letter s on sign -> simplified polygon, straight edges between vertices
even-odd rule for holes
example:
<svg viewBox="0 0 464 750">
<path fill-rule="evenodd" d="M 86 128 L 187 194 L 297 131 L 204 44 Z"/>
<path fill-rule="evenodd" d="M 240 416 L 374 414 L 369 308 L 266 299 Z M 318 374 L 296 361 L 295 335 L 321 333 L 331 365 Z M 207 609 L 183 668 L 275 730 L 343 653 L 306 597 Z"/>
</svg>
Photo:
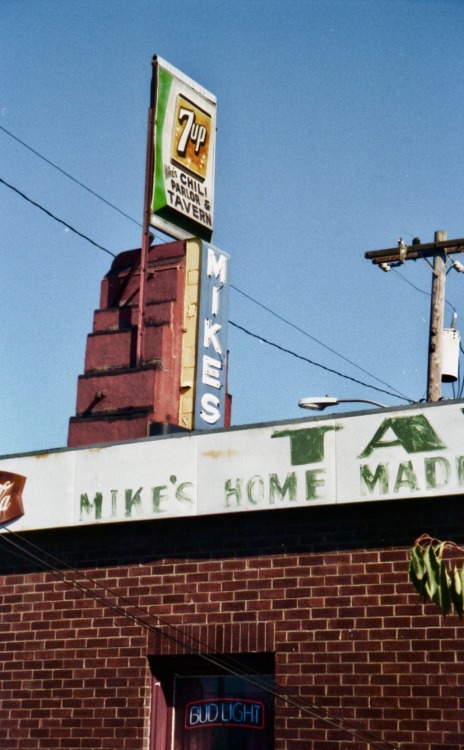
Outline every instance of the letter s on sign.
<svg viewBox="0 0 464 750">
<path fill-rule="evenodd" d="M 220 402 L 218 397 L 212 394 L 205 393 L 202 397 L 201 401 L 201 405 L 202 409 L 200 413 L 200 417 L 208 424 L 215 424 L 219 420 L 220 416 L 220 409 L 219 411 Z"/>
</svg>

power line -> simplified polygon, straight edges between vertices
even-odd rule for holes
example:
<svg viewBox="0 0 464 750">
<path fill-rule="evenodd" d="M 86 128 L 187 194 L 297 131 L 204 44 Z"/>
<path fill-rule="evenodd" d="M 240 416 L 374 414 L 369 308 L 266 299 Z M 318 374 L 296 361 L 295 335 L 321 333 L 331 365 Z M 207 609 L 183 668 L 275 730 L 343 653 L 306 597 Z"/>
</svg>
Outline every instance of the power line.
<svg viewBox="0 0 464 750">
<path fill-rule="evenodd" d="M 0 129 L 46 163 L 58 171 L 95 197 L 141 228 L 144 227 L 142 223 L 136 220 L 128 214 L 80 181 L 46 157 L 30 146 L 4 127 L 0 125 Z M 160 235 L 153 234 L 163 241 Z"/>
<path fill-rule="evenodd" d="M 374 375 L 348 358 L 327 345 L 306 331 L 271 309 L 237 287 L 231 284 L 231 288 L 278 319 L 285 323 L 327 350 L 367 375 L 374 380 L 388 387 L 404 400 L 409 401 L 398 389 Z M 75 178 L 69 173 L 44 156 L 4 127 L 0 125 L 0 129 L 38 157 L 94 196 L 140 227 L 142 224 L 81 182 Z M 108 253 L 114 257 L 117 257 L 108 250 L 76 230 L 64 221 L 58 218 L 38 204 L 33 201 L 11 185 L 7 185 L 27 200 L 80 236 L 86 238 L 92 244 Z M 401 278 L 412 286 L 418 291 L 427 294 L 412 284 L 398 273 Z M 153 234 L 156 236 L 164 241 L 159 235 Z M 380 389 L 375 389 L 385 393 Z"/>
<path fill-rule="evenodd" d="M 246 334 L 283 352 L 291 355 L 312 365 L 320 368 L 326 371 L 356 383 L 363 386 L 388 395 L 399 398 L 414 405 L 415 401 L 405 396 L 399 396 L 396 394 L 391 392 L 366 383 L 360 380 L 342 373 L 334 369 L 328 367 L 296 353 L 244 328 L 231 320 L 228 322 L 234 327 L 240 330 Z"/>
<path fill-rule="evenodd" d="M 58 217 L 45 208 L 40 204 L 30 198 L 21 191 L 1 178 L 0 177 L 0 182 L 9 188 L 31 204 L 38 208 L 54 220 L 65 226 L 65 227 L 90 243 L 94 246 L 115 258 L 117 254 L 115 254 L 103 246 L 97 243 L 86 235 L 82 233 L 63 220 Z"/>
<path fill-rule="evenodd" d="M 46 163 L 51 166 L 76 184 L 138 226 L 142 228 L 143 224 L 132 217 L 117 206 L 89 187 L 35 149 L 3 126 L 0 125 L 0 129 L 21 145 Z M 379 382 L 390 387 L 391 386 L 362 368 L 358 365 L 323 343 L 313 336 L 281 316 L 280 316 L 267 307 L 236 287 L 232 286 L 235 290 L 278 318 L 322 346 Z M 392 269 L 400 278 L 411 286 L 417 291 L 430 297 L 430 292 L 425 291 L 416 286 L 394 269 Z M 152 233 L 163 242 L 166 241 L 158 234 Z M 446 300 L 444 301 L 455 311 L 454 306 Z M 414 236 L 408 232 L 403 232 L 412 237 Z"/>
<path fill-rule="evenodd" d="M 398 271 L 393 268 L 391 270 L 402 280 L 418 292 L 430 298 L 431 297 L 431 293 L 418 287 Z M 452 303 L 445 299 L 445 303 L 456 313 L 456 309 Z"/>
<path fill-rule="evenodd" d="M 0 129 L 28 150 L 98 199 L 138 226 L 142 228 L 143 224 L 106 199 L 100 194 L 93 190 L 62 168 L 53 162 L 3 126 L 0 125 Z M 274 312 L 238 288 L 231 285 L 235 290 L 256 304 L 282 320 L 284 322 L 302 333 L 333 353 L 367 374 L 375 380 L 391 387 L 391 386 L 362 368 L 358 365 L 321 342 L 316 338 L 297 326 Z M 417 291 L 430 297 L 430 292 L 425 291 L 416 286 L 394 269 L 392 269 L 400 278 L 411 286 Z M 455 311 L 457 310 L 451 303 L 446 300 L 444 301 Z M 159 234 L 152 233 L 163 242 L 166 242 Z M 408 235 L 414 237 L 411 233 L 403 231 Z"/>
<path fill-rule="evenodd" d="M 372 374 L 351 360 L 325 344 L 321 341 L 303 329 L 277 313 L 237 287 L 231 284 L 231 288 L 243 296 L 275 317 L 304 335 L 351 365 L 363 372 L 374 380 L 397 392 L 400 395 L 404 395 L 393 386 Z M 78 185 L 131 221 L 142 228 L 142 224 L 97 193 L 63 169 L 37 151 L 4 127 L 0 125 L 0 129 L 23 146 L 45 162 L 70 179 Z M 164 242 L 160 235 L 155 235 Z M 419 291 L 423 291 L 415 287 L 413 287 Z M 400 274 L 397 274 L 406 281 Z"/>
<path fill-rule="evenodd" d="M 378 378 L 366 370 L 332 348 L 325 344 L 315 337 L 306 331 L 258 301 L 238 288 L 231 284 L 231 288 L 238 292 L 263 309 L 275 317 L 304 335 L 324 348 L 358 369 L 370 377 L 395 391 L 398 395 L 403 396 L 403 394 L 388 383 Z M 408 400 L 405 396 L 405 400 Z"/>
<path fill-rule="evenodd" d="M 275 312 L 235 286 L 231 285 L 234 290 L 245 297 L 283 322 L 301 333 L 329 351 L 366 374 L 378 382 L 387 386 L 402 396 L 401 392 L 392 386 L 361 367 L 351 360 L 325 344 L 292 322 Z M 38 157 L 74 182 L 81 187 L 131 221 L 142 228 L 142 224 L 110 202 L 98 193 L 90 188 L 63 169 L 37 151 L 4 127 L 0 125 L 0 129 Z M 161 239 L 159 235 L 154 235 L 156 236 Z"/>
<path fill-rule="evenodd" d="M 112 589 L 75 568 L 69 568 L 65 562 L 52 555 L 42 548 L 25 539 L 2 523 L 0 525 L 6 533 L 0 534 L 0 538 L 15 549 L 15 555 L 36 565 L 109 609 L 137 624 L 184 648 L 190 653 L 219 668 L 252 684 L 300 711 L 329 725 L 345 732 L 356 739 L 360 740 L 379 750 L 397 750 L 396 746 L 386 741 L 369 731 L 358 727 L 351 722 L 330 714 L 330 712 L 313 704 L 309 705 L 297 694 L 291 694 L 291 689 L 284 689 L 280 684 L 271 689 L 256 670 L 252 670 L 233 657 L 221 656 L 203 652 L 197 648 L 208 648 L 208 644 L 196 639 L 177 627 L 173 626 Z M 40 553 L 38 555 L 26 549 L 16 539 Z M 135 615 L 126 609 L 126 604 L 144 616 Z M 105 594 L 113 595 L 117 602 L 123 602 L 124 606 L 109 600 Z M 66 570 L 61 571 L 51 563 L 58 564 Z M 149 619 L 157 621 L 158 625 L 150 624 Z M 162 626 L 176 634 L 163 631 Z M 96 593 L 95 589 L 101 589 L 104 593 Z M 86 583 L 90 584 L 96 588 L 91 590 Z M 68 573 L 78 576 L 77 580 Z M 46 557 L 52 562 L 47 562 Z"/>
<path fill-rule="evenodd" d="M 371 389 L 399 398 L 410 403 L 414 403 L 414 401 L 403 395 L 398 391 L 395 393 L 367 384 L 362 381 L 339 372 L 282 347 L 275 343 L 253 333 L 230 320 L 230 324 L 241 330 L 245 333 L 266 343 L 280 350 L 327 371 Z M 66 222 L 53 214 L 38 203 L 27 196 L 21 191 L 4 180 L 0 177 L 0 182 L 18 194 L 27 201 L 70 230 L 93 245 L 115 258 L 117 256 L 106 248 L 100 245 L 84 234 L 77 230 Z M 277 313 L 272 313 L 279 317 Z M 262 306 L 261 303 L 255 303 Z M 233 287 L 239 291 L 236 287 Z"/>
<path fill-rule="evenodd" d="M 103 197 L 80 181 L 75 178 L 69 173 L 47 158 L 2 126 L 0 126 L 0 130 L 4 131 L 8 135 L 48 164 L 74 182 L 88 192 L 122 215 L 123 216 L 142 228 L 142 224 L 134 219 L 129 215 Z"/>
</svg>

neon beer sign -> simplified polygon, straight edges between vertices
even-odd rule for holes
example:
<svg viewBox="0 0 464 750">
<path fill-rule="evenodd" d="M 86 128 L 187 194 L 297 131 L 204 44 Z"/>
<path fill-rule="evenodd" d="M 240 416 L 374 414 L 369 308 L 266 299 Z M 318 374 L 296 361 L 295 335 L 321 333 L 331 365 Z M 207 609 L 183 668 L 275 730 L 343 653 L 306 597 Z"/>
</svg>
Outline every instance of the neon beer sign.
<svg viewBox="0 0 464 750">
<path fill-rule="evenodd" d="M 204 727 L 219 726 L 240 727 L 260 730 L 264 729 L 265 721 L 265 708 L 263 702 L 237 698 L 223 698 L 215 700 L 202 700 L 188 703 L 185 710 L 185 729 L 196 729 Z"/>
</svg>

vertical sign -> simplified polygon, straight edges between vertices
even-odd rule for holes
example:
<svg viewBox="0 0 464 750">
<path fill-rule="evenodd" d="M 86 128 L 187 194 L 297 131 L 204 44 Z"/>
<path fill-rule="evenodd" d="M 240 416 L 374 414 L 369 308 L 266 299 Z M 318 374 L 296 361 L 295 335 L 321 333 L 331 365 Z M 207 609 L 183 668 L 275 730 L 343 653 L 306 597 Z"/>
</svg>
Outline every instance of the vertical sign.
<svg viewBox="0 0 464 750">
<path fill-rule="evenodd" d="M 202 241 L 201 255 L 200 298 L 198 321 L 197 356 L 195 394 L 194 428 L 198 429 L 224 426 L 227 383 L 227 331 L 229 300 L 229 271 L 230 255 L 211 245 Z"/>
<path fill-rule="evenodd" d="M 195 236 L 210 242 L 213 230 L 213 211 L 216 123 L 216 97 L 201 87 L 161 58 L 154 57 L 155 112 L 154 137 L 154 180 L 151 211 L 151 225 L 178 239 Z"/>
</svg>

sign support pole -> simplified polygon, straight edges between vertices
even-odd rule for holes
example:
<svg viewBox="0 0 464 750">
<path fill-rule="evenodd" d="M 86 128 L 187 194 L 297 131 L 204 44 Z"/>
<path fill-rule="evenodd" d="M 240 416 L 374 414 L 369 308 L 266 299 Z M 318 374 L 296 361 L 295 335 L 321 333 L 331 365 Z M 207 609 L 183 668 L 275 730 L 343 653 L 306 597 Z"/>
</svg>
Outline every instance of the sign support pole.
<svg viewBox="0 0 464 750">
<path fill-rule="evenodd" d="M 136 366 L 140 367 L 144 361 L 145 314 L 146 302 L 146 293 L 148 266 L 148 257 L 151 238 L 150 232 L 151 206 L 153 190 L 155 161 L 154 150 L 154 134 L 155 112 L 154 104 L 156 100 L 156 65 L 152 73 L 150 108 L 148 112 L 147 143 L 146 152 L 145 181 L 143 225 L 140 267 L 139 302 L 138 306 L 137 329 Z"/>
</svg>

